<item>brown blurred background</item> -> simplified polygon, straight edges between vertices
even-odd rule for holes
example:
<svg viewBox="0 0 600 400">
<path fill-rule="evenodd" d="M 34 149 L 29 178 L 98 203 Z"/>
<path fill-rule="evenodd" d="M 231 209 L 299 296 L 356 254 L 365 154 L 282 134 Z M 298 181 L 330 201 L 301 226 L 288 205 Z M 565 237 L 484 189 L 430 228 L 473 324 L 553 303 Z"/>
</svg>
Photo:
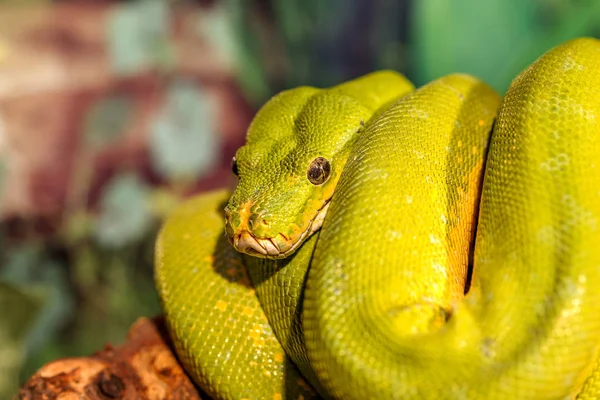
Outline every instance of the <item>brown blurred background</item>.
<svg viewBox="0 0 600 400">
<path fill-rule="evenodd" d="M 234 184 L 229 163 L 236 149 L 243 143 L 246 127 L 259 106 L 275 92 L 298 85 L 327 86 L 384 67 L 404 72 L 418 85 L 450 72 L 469 72 L 485 80 L 502 93 L 520 70 L 552 46 L 575 36 L 600 36 L 600 2 L 596 0 L 209 0 L 70 1 L 22 0 L 0 2 L 0 398 L 9 398 L 19 384 L 44 363 L 60 356 L 89 354 L 107 342 L 119 343 L 136 317 L 160 314 L 152 277 L 153 242 L 162 219 L 182 199 L 204 190 Z"/>
</svg>

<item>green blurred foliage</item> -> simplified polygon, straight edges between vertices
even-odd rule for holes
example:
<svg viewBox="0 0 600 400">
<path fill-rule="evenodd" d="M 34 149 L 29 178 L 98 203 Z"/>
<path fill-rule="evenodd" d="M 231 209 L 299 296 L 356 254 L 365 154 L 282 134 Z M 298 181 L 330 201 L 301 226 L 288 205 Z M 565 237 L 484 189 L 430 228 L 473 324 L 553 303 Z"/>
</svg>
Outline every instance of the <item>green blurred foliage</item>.
<svg viewBox="0 0 600 400">
<path fill-rule="evenodd" d="M 220 141 L 215 126 L 209 102 L 200 89 L 190 82 L 183 80 L 175 80 L 169 85 L 166 100 L 163 107 L 154 118 L 150 131 L 150 148 L 153 164 L 162 176 L 173 181 L 192 181 L 203 176 L 214 169 L 220 156 L 215 150 L 219 147 Z"/>
<path fill-rule="evenodd" d="M 2 263 L 3 267 L 0 271 L 0 282 L 4 291 L 0 290 L 0 300 L 9 293 L 13 293 L 12 298 L 14 302 L 9 306 L 18 312 L 7 313 L 8 318 L 17 318 L 21 323 L 21 327 L 18 332 L 19 348 L 23 355 L 43 354 L 45 345 L 49 337 L 56 335 L 68 319 L 73 310 L 73 294 L 68 288 L 66 270 L 57 263 L 44 252 L 44 245 L 36 240 L 4 248 L 2 255 Z M 16 325 L 12 322 L 6 326 L 14 329 Z M 21 291 L 21 297 L 15 297 L 17 291 Z M 10 303 L 5 303 L 6 308 L 1 309 L 7 309 Z"/>
<path fill-rule="evenodd" d="M 160 0 L 141 0 L 133 1 L 115 8 L 109 18 L 108 31 L 108 47 L 111 57 L 113 70 L 116 74 L 125 76 L 138 74 L 148 69 L 168 69 L 173 63 L 172 47 L 169 38 L 169 15 L 168 2 Z"/>
<path fill-rule="evenodd" d="M 18 387 L 18 381 L 19 369 L 14 367 L 20 365 L 26 354 L 26 340 L 28 332 L 32 332 L 32 324 L 41 307 L 42 300 L 37 293 L 32 293 L 36 290 L 30 287 L 26 288 L 19 287 L 13 284 L 9 284 L 0 279 L 0 309 L 2 313 L 2 324 L 0 324 L 0 398 L 5 399 L 11 398 Z M 7 313 L 6 311 L 17 306 L 20 312 Z"/>
<path fill-rule="evenodd" d="M 173 76 L 175 46 L 170 36 L 170 7 L 189 1 L 139 0 L 118 3 L 109 15 L 106 32 L 112 72 L 124 78 L 153 71 L 163 75 L 168 88 L 164 104 L 151 120 L 149 148 L 153 170 L 169 183 L 155 188 L 128 170 L 119 171 L 103 189 L 98 210 L 88 209 L 90 172 L 82 158 L 73 166 L 65 221 L 51 238 L 28 234 L 18 244 L 8 242 L 0 231 L 0 398 L 14 390 L 19 367 L 22 381 L 45 362 L 61 356 L 88 354 L 107 342 L 120 343 L 129 325 L 139 316 L 151 316 L 160 312 L 152 278 L 153 244 L 164 215 L 181 200 L 182 187 L 214 168 L 220 141 L 212 106 L 199 85 L 182 76 Z M 225 60 L 233 64 L 237 81 L 249 102 L 257 107 L 277 91 L 300 85 L 329 86 L 376 69 L 389 68 L 406 73 L 418 86 L 450 72 L 467 72 L 480 77 L 502 93 L 516 74 L 549 48 L 575 36 L 600 35 L 600 0 L 314 0 L 214 0 L 210 14 L 200 13 L 196 27 L 197 34 L 221 50 Z M 103 97 L 90 107 L 81 127 L 83 156 L 117 142 L 130 123 L 135 110 L 133 102 L 125 95 Z M 0 191 L 2 187 L 3 162 L 0 158 Z M 26 233 L 32 229 L 25 224 Z"/>
<path fill-rule="evenodd" d="M 259 104 L 281 89 L 307 84 L 321 86 L 332 85 L 376 69 L 389 68 L 404 72 L 417 86 L 448 73 L 459 72 L 470 73 L 484 80 L 503 93 L 517 73 L 550 48 L 576 36 L 600 36 L 600 2 L 593 0 L 375 0 L 331 0 L 327 1 L 275 0 L 268 2 L 270 18 L 266 23 L 257 23 L 255 15 L 262 9 L 256 3 L 239 0 L 223 0 L 230 14 L 230 24 L 240 48 L 236 58 L 239 79 L 249 98 Z"/>
<path fill-rule="evenodd" d="M 414 81 L 418 84 L 423 84 L 431 80 L 452 72 L 470 73 L 484 80 L 502 93 L 507 89 L 512 79 L 524 68 L 549 49 L 566 40 L 580 36 L 600 34 L 600 2 L 593 0 L 576 1 L 564 0 L 529 1 L 519 0 L 490 0 L 486 1 L 462 0 L 421 0 L 414 3 L 412 28 L 414 65 L 411 71 Z"/>
<path fill-rule="evenodd" d="M 131 100 L 122 95 L 118 96 L 108 96 L 93 104 L 88 111 L 82 127 L 83 132 L 86 143 L 86 147 L 93 148 L 100 148 L 117 139 L 126 128 L 130 121 L 133 111 L 133 106 Z"/>
<path fill-rule="evenodd" d="M 94 227 L 94 236 L 102 247 L 109 249 L 119 249 L 138 242 L 143 239 L 152 221 L 152 216 L 147 201 L 149 189 L 135 174 L 123 174 L 116 177 L 109 183 L 101 200 L 100 213 Z"/>
</svg>

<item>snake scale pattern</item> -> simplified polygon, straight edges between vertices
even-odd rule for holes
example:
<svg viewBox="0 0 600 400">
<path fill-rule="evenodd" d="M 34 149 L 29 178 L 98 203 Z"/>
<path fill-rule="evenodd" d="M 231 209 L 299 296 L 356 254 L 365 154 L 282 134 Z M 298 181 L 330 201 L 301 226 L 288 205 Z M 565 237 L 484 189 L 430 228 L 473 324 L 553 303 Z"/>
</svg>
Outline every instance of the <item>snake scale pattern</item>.
<svg viewBox="0 0 600 400">
<path fill-rule="evenodd" d="M 264 105 L 249 127 L 246 144 L 237 151 L 232 167 L 239 178 L 235 191 L 220 190 L 199 195 L 179 206 L 166 221 L 156 245 L 156 283 L 177 355 L 194 381 L 211 397 L 226 399 L 600 399 L 600 54 L 600 40 L 579 37 L 551 49 L 519 74 L 502 98 L 480 79 L 454 73 L 415 89 L 407 79 L 392 71 L 379 71 L 327 89 L 301 87 L 280 93 Z"/>
</svg>

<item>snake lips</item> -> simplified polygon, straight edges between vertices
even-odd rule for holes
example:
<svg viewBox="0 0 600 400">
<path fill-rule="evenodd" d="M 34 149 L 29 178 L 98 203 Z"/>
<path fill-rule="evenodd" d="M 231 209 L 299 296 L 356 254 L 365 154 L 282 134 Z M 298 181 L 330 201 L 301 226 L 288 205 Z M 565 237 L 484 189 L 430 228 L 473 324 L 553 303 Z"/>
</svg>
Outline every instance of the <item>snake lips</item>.
<svg viewBox="0 0 600 400">
<path fill-rule="evenodd" d="M 302 227 L 293 231 L 292 235 L 279 232 L 275 234 L 261 234 L 257 231 L 261 229 L 269 229 L 269 222 L 250 210 L 254 202 L 246 202 L 237 210 L 232 212 L 226 209 L 226 219 L 225 221 L 227 237 L 232 246 L 238 251 L 256 257 L 275 259 L 281 259 L 290 255 L 312 234 L 320 229 L 322 225 L 329 206 L 329 200 L 327 200 L 322 207 L 313 213 L 314 217 L 305 218 Z M 239 221 L 236 225 L 233 221 Z"/>
</svg>

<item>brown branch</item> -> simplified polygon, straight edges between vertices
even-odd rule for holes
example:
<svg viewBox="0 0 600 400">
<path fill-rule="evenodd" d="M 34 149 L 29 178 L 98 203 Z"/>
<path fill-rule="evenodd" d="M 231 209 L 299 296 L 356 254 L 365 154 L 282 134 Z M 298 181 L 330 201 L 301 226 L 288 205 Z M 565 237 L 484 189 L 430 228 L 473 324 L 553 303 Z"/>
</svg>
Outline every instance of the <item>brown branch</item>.
<svg viewBox="0 0 600 400">
<path fill-rule="evenodd" d="M 30 378 L 19 391 L 17 397 L 24 400 L 77 399 L 103 400 L 112 399 L 168 400 L 185 399 L 194 400 L 204 398 L 191 382 L 174 356 L 161 318 L 150 319 L 141 318 L 133 324 L 128 333 L 126 342 L 116 348 L 108 345 L 104 349 L 88 357 L 66 358 L 53 361 L 45 365 Z"/>
</svg>

